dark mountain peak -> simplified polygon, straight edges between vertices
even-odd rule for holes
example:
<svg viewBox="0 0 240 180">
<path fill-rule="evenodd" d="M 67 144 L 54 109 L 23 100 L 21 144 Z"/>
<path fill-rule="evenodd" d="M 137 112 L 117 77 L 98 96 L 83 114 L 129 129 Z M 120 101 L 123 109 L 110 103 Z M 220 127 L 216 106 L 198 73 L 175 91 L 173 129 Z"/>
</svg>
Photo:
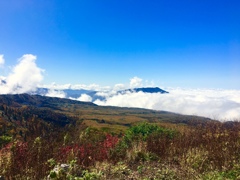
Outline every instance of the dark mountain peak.
<svg viewBox="0 0 240 180">
<path fill-rule="evenodd" d="M 134 88 L 133 90 L 137 92 L 140 92 L 141 91 L 145 93 L 163 93 L 161 94 L 166 93 L 170 93 L 166 91 L 161 89 L 158 87 L 144 87 L 142 88 Z"/>
<path fill-rule="evenodd" d="M 143 88 L 138 88 L 128 89 L 120 91 L 118 92 L 123 93 L 125 93 L 130 91 L 131 92 L 137 92 L 152 93 L 162 93 L 160 94 L 170 93 L 166 91 L 161 89 L 158 87 L 141 87 Z"/>
</svg>

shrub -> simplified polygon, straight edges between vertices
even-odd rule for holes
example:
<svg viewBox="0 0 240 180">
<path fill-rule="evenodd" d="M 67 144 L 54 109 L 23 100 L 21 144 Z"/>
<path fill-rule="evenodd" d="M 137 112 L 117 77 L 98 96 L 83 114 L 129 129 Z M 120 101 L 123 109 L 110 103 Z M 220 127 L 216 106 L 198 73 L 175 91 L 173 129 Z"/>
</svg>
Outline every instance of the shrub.
<svg viewBox="0 0 240 180">
<path fill-rule="evenodd" d="M 131 127 L 127 130 L 123 139 L 124 143 L 128 146 L 130 146 L 133 141 L 146 141 L 149 136 L 153 134 L 164 135 L 169 138 L 171 139 L 176 135 L 176 131 L 174 130 L 167 129 L 150 123 L 144 122 L 142 123 L 141 123 Z"/>
<path fill-rule="evenodd" d="M 111 155 L 111 150 L 115 147 L 118 142 L 118 137 L 107 134 L 103 140 L 99 139 L 97 142 L 95 138 L 94 139 L 93 137 L 94 141 L 83 141 L 86 143 L 80 144 L 75 144 L 64 146 L 60 148 L 59 161 L 64 162 L 68 162 L 77 158 L 78 162 L 82 165 L 87 166 L 93 165 L 96 161 L 103 161 L 109 159 Z"/>
</svg>

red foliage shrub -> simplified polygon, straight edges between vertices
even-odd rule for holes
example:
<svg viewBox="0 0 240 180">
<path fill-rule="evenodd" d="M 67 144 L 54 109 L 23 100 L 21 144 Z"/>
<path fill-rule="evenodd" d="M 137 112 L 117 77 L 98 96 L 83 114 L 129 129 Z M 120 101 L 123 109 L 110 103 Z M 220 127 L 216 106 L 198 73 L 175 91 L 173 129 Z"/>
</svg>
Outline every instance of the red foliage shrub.
<svg viewBox="0 0 240 180">
<path fill-rule="evenodd" d="M 77 144 L 65 146 L 60 148 L 60 153 L 58 157 L 59 160 L 63 162 L 68 160 L 68 157 L 72 155 L 83 165 L 88 166 L 92 164 L 96 161 L 102 161 L 107 160 L 109 156 L 108 155 L 111 149 L 115 147 L 119 140 L 119 138 L 111 135 L 109 134 L 107 134 L 104 141 L 95 143 L 96 144 L 85 144 L 79 145 Z"/>
</svg>

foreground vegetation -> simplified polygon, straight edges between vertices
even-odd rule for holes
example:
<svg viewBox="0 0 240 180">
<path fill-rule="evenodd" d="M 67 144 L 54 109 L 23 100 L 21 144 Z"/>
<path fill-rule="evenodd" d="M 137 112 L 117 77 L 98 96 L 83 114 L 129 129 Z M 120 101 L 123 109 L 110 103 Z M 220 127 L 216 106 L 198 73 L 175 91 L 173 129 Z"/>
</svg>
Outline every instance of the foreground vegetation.
<svg viewBox="0 0 240 180">
<path fill-rule="evenodd" d="M 167 124 L 161 126 L 154 124 L 144 122 L 130 127 L 124 134 L 119 134 L 109 133 L 79 124 L 77 126 L 81 127 L 76 130 L 75 127 L 69 127 L 69 131 L 58 136 L 50 140 L 38 137 L 25 142 L 9 139 L 10 142 L 6 144 L 1 148 L 0 173 L 6 179 L 106 179 L 240 179 L 240 122 L 222 123 L 214 121 L 191 126 L 178 125 L 174 127 Z"/>
<path fill-rule="evenodd" d="M 86 179 L 182 179 L 215 179 L 240 179 L 240 122 L 221 122 L 194 116 L 187 116 L 161 111 L 155 111 L 143 109 L 110 107 L 101 107 L 94 104 L 62 99 L 22 94 L 24 95 L 0 95 L 0 177 L 9 180 L 15 179 L 19 180 L 34 179 L 62 180 L 67 179 L 71 180 Z"/>
</svg>

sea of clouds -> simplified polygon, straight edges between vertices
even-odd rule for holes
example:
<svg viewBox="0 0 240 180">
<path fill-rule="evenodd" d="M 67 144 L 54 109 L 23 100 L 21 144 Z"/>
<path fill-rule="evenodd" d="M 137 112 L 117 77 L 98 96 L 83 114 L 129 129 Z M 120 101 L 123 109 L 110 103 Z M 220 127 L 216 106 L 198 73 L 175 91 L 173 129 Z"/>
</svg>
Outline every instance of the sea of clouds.
<svg viewBox="0 0 240 180">
<path fill-rule="evenodd" d="M 97 100 L 93 103 L 100 105 L 109 105 L 125 107 L 135 107 L 169 111 L 183 114 L 205 116 L 213 119 L 230 120 L 235 120 L 240 119 L 240 90 L 218 90 L 198 89 L 194 89 L 168 88 L 164 90 L 171 92 L 168 94 L 152 93 L 152 94 L 140 92 L 121 94 L 117 94 L 113 96 L 107 97 L 105 101 Z"/>
<path fill-rule="evenodd" d="M 36 61 L 37 57 L 31 54 L 26 54 L 20 58 L 15 66 L 11 68 L 10 73 L 6 76 L 0 76 L 0 94 L 9 94 L 30 93 L 35 91 L 39 87 L 44 87 L 49 89 L 45 96 L 66 98 L 67 96 L 63 89 L 81 89 L 97 91 L 97 96 L 102 97 L 98 99 L 93 99 L 89 94 L 82 94 L 77 98 L 69 98 L 81 101 L 89 101 L 99 105 L 108 106 L 133 107 L 145 108 L 149 109 L 169 111 L 183 114 L 203 116 L 220 120 L 240 120 L 240 90 L 209 89 L 192 89 L 159 87 L 169 92 L 169 94 L 153 93 L 133 92 L 119 93 L 120 90 L 139 87 L 154 86 L 154 83 L 144 83 L 142 79 L 138 77 L 131 78 L 129 84 L 117 84 L 113 87 L 102 87 L 96 84 L 86 85 L 79 84 L 77 85 L 68 84 L 64 85 L 58 85 L 54 83 L 50 85 L 45 85 L 41 84 L 44 77 L 44 70 L 37 66 Z M 4 68 L 5 62 L 4 56 L 0 54 L 0 72 Z"/>
</svg>

